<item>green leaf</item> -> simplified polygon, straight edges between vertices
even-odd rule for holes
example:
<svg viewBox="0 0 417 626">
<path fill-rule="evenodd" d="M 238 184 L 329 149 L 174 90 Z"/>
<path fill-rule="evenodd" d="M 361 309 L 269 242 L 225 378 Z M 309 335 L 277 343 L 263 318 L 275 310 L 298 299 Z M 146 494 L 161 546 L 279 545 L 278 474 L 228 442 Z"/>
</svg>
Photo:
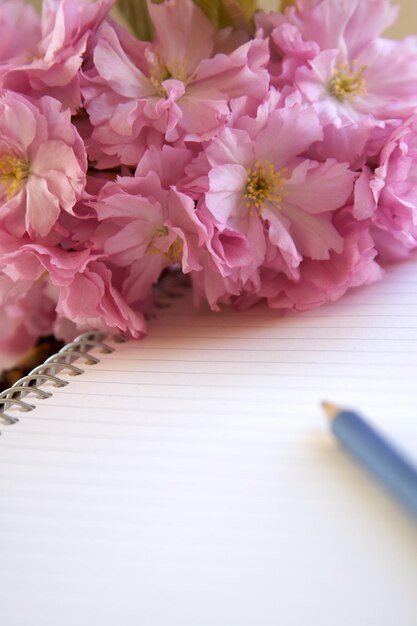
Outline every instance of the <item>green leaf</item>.
<svg viewBox="0 0 417 626">
<path fill-rule="evenodd" d="M 238 21 L 241 28 L 243 22 L 247 26 L 257 8 L 257 0 L 193 0 L 196 5 L 201 9 L 216 28 L 228 26 L 236 26 Z"/>
<path fill-rule="evenodd" d="M 226 19 L 226 23 L 220 26 L 230 25 L 238 29 L 245 30 L 251 34 L 254 32 L 252 18 L 257 8 L 257 4 L 256 0 L 221 0 L 221 15 Z"/>
<path fill-rule="evenodd" d="M 146 0 L 117 0 L 116 6 L 123 18 L 125 23 L 131 32 L 137 36 L 141 40 L 151 41 L 153 32 L 152 25 L 147 8 Z"/>
<path fill-rule="evenodd" d="M 243 12 L 247 19 L 252 19 L 253 16 L 255 12 L 258 8 L 256 0 L 236 0 L 234 4 L 239 5 L 239 6 L 242 12 Z"/>
<path fill-rule="evenodd" d="M 221 0 L 194 0 L 194 3 L 201 9 L 217 29 L 220 24 L 220 8 Z"/>
</svg>

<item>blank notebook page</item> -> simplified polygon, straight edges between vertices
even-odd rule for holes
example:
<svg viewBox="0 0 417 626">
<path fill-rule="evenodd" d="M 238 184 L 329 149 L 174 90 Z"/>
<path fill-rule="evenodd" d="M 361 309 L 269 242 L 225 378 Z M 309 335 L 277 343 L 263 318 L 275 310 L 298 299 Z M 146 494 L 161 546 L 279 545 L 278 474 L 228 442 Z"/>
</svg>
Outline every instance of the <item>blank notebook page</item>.
<svg viewBox="0 0 417 626">
<path fill-rule="evenodd" d="M 29 414 L 17 413 L 20 423 L 4 428 L 0 441 L 0 623 L 5 626 L 405 626 L 417 625 L 417 525 L 341 448 L 329 433 L 319 403 L 324 399 L 359 409 L 391 436 L 410 455 L 417 459 L 417 266 L 415 260 L 389 270 L 385 280 L 367 289 L 353 291 L 339 302 L 311 312 L 280 318 L 262 306 L 243 313 L 193 311 L 189 294 L 160 310 L 146 339 L 118 345 L 114 353 L 100 356 L 100 363 L 90 367 L 45 401 L 34 399 L 37 408 Z"/>
</svg>

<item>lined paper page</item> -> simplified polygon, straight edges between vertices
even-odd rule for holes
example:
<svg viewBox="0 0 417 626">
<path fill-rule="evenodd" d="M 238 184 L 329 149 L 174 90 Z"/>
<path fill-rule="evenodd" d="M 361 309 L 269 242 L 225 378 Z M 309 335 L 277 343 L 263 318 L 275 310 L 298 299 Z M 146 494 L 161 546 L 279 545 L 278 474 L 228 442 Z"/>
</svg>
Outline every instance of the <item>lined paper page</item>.
<svg viewBox="0 0 417 626">
<path fill-rule="evenodd" d="M 22 416 L 18 425 L 4 429 L 0 441 L 0 623 L 9 626 L 178 626 L 304 626 L 312 623 L 324 626 L 412 626 L 417 620 L 417 528 L 405 513 L 341 449 L 328 433 L 319 405 L 323 399 L 359 408 L 417 460 L 417 266 L 415 261 L 390 269 L 384 282 L 350 294 L 337 303 L 312 312 L 280 318 L 262 306 L 243 313 L 191 311 L 189 293 L 158 312 L 146 339 L 121 345 L 93 365 L 46 401 L 33 400 L 38 409 Z"/>
</svg>

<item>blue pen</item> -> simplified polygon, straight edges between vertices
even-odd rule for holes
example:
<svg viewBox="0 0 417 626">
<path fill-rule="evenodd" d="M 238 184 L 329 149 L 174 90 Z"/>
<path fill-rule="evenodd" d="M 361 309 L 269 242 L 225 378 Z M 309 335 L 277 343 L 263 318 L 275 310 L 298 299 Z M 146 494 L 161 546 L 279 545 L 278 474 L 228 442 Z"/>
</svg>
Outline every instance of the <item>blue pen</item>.
<svg viewBox="0 0 417 626">
<path fill-rule="evenodd" d="M 332 432 L 348 451 L 375 477 L 417 517 L 417 466 L 413 464 L 382 435 L 360 416 L 354 412 L 323 401 L 322 406 L 330 422 Z"/>
</svg>

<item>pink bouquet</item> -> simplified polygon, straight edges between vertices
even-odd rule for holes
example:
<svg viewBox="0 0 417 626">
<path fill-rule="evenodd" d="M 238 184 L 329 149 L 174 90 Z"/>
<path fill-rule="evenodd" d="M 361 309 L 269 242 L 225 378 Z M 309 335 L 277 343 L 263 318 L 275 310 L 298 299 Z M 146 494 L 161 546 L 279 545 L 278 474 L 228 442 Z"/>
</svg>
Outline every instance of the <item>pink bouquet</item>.
<svg viewBox="0 0 417 626">
<path fill-rule="evenodd" d="M 395 20 L 397 10 L 386 0 L 296 0 L 280 12 L 251 11 L 239 0 L 209 2 L 181 0 L 141 3 L 139 32 L 151 25 L 150 40 L 136 38 L 110 15 L 112 0 L 44 0 L 41 18 L 21 0 L 0 0 L 0 279 L 1 367 L 12 365 L 42 335 L 53 334 L 66 340 L 91 327 L 138 337 L 147 331 L 144 314 L 151 304 L 152 287 L 166 269 L 174 265 L 191 277 L 196 303 L 205 299 L 213 310 L 225 305 L 244 308 L 263 299 L 277 311 L 310 309 L 341 297 L 349 288 L 370 283 L 383 276 L 382 264 L 408 256 L 417 246 L 417 39 L 395 41 L 381 37 L 381 32 Z"/>
</svg>

